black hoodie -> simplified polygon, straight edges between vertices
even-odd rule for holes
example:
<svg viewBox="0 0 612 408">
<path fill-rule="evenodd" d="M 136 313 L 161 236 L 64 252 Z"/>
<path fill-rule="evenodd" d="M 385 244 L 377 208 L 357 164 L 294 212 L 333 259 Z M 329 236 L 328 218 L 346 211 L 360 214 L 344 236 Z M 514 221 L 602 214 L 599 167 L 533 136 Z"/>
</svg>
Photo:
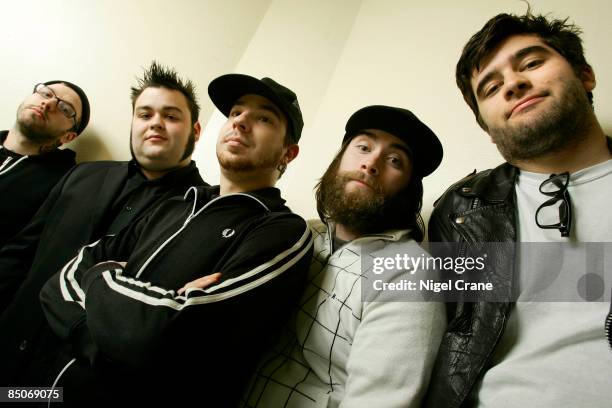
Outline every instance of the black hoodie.
<svg viewBox="0 0 612 408">
<path fill-rule="evenodd" d="M 75 165 L 75 152 L 68 149 L 55 149 L 47 153 L 31 156 L 22 156 L 9 151 L 0 145 L 0 247 L 21 230 L 30 220 L 44 201 L 52 188 L 69 169 Z M 4 144 L 9 131 L 0 131 L 0 143 Z"/>
</svg>

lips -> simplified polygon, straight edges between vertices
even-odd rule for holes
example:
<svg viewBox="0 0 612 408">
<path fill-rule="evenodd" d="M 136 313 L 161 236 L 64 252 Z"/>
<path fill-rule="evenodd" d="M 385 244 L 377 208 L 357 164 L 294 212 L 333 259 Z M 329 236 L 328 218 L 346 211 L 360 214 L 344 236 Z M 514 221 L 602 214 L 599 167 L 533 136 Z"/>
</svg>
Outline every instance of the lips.
<svg viewBox="0 0 612 408">
<path fill-rule="evenodd" d="M 363 180 L 359 179 L 350 179 L 350 181 L 353 181 L 361 185 L 368 187 L 372 189 L 373 187 L 369 184 Z"/>
<path fill-rule="evenodd" d="M 41 118 L 46 121 L 46 117 L 41 109 L 37 107 L 33 106 L 27 108 L 33 111 Z"/>
<path fill-rule="evenodd" d="M 153 142 L 167 140 L 166 138 L 158 134 L 155 134 L 151 135 L 145 136 L 144 140 L 147 141 L 149 140 Z"/>
<path fill-rule="evenodd" d="M 248 147 L 248 145 L 243 138 L 242 138 L 238 136 L 229 136 L 224 139 L 225 143 L 231 146 L 241 146 Z"/>
<path fill-rule="evenodd" d="M 542 101 L 546 95 L 532 95 L 525 97 L 515 104 L 507 115 L 508 118 L 526 109 L 531 106 L 535 105 Z"/>
<path fill-rule="evenodd" d="M 353 181 L 361 185 L 368 187 L 373 190 L 378 190 L 379 188 L 377 180 L 366 174 L 358 171 L 357 172 L 353 171 L 354 172 L 347 172 L 345 175 L 347 181 Z"/>
</svg>

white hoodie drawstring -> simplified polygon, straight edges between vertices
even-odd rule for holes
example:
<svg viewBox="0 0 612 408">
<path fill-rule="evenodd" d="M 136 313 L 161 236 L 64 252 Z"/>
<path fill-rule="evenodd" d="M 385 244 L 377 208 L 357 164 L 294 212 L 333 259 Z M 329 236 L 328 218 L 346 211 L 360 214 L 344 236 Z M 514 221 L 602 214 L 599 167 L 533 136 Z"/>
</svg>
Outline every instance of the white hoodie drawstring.
<svg viewBox="0 0 612 408">
<path fill-rule="evenodd" d="M 9 163 L 14 159 L 11 157 L 7 157 L 5 161 L 0 165 L 0 175 L 2 175 L 8 172 L 12 169 L 18 164 L 22 161 L 28 158 L 27 154 L 26 156 L 23 156 L 14 162 L 9 166 L 8 167 Z"/>
<path fill-rule="evenodd" d="M 76 362 L 76 358 L 74 358 L 68 362 L 60 372 L 56 378 L 51 388 L 51 391 L 49 395 L 48 403 L 48 407 L 50 407 L 51 401 L 51 396 L 53 395 L 53 391 L 55 388 L 59 380 L 65 371 L 75 362 Z"/>
</svg>

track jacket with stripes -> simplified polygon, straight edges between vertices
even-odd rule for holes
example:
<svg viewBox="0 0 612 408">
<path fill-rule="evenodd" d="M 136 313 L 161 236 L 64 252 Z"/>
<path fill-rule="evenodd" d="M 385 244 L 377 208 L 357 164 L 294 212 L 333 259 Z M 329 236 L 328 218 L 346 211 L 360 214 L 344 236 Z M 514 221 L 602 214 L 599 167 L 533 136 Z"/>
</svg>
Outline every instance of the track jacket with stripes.
<svg viewBox="0 0 612 408">
<path fill-rule="evenodd" d="M 106 237 L 81 249 L 77 256 L 47 282 L 41 293 L 42 305 L 51 329 L 70 346 L 58 353 L 58 359 L 52 368 L 57 384 L 64 387 L 64 396 L 90 400 L 96 398 L 116 399 L 119 392 L 122 398 L 142 400 L 145 386 L 150 400 L 174 399 L 189 392 L 206 390 L 209 406 L 230 406 L 239 395 L 262 350 L 274 337 L 287 318 L 290 307 L 299 296 L 312 253 L 312 236 L 304 220 L 289 211 L 277 188 L 267 188 L 251 192 L 218 196 L 218 187 L 191 187 L 185 196 L 170 199 L 137 223 L 113 237 Z M 180 295 L 175 291 L 191 280 L 220 271 L 223 279 L 217 284 L 205 289 L 191 289 Z M 72 356 L 76 361 L 56 377 Z M 82 390 L 83 396 L 75 397 Z"/>
</svg>

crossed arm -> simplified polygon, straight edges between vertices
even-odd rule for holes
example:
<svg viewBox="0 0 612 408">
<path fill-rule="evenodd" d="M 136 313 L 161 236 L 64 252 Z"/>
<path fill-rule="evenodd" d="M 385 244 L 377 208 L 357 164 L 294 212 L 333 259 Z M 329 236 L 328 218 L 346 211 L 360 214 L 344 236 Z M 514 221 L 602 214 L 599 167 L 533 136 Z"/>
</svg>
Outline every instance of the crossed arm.
<svg viewBox="0 0 612 408">
<path fill-rule="evenodd" d="M 190 324 L 196 315 L 199 322 L 219 322 L 218 315 L 228 310 L 225 306 L 231 302 L 233 310 L 245 310 L 237 316 L 225 316 L 239 325 L 243 321 L 268 312 L 261 309 L 269 306 L 272 300 L 283 304 L 297 292 L 307 268 L 312 250 L 312 237 L 305 223 L 294 217 L 293 221 L 269 222 L 248 233 L 237 250 L 228 257 L 221 271 L 194 270 L 193 282 L 177 282 L 176 287 L 168 288 L 160 287 L 131 270 L 129 258 L 136 248 L 137 239 L 148 221 L 144 220 L 115 237 L 106 237 L 81 249 L 78 255 L 47 283 L 41 293 L 42 306 L 52 330 L 60 337 L 72 343 L 77 357 L 88 360 L 94 366 L 100 355 L 132 368 L 141 367 L 162 343 L 168 332 L 183 324 Z M 109 258 L 117 261 L 100 262 Z M 172 269 L 163 273 L 172 274 Z"/>
</svg>

